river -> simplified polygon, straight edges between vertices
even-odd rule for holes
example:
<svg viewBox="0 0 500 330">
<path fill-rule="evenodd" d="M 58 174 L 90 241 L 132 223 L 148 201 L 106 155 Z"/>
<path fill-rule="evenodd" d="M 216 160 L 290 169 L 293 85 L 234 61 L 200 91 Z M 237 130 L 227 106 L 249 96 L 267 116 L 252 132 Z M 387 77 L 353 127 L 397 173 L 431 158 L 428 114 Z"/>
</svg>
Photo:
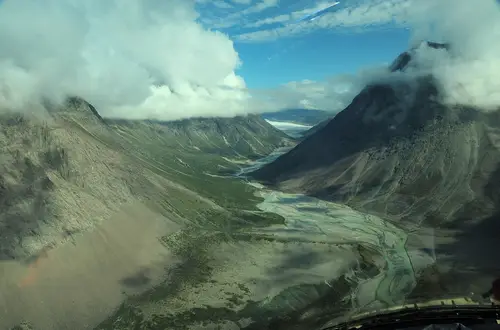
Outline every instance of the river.
<svg viewBox="0 0 500 330">
<path fill-rule="evenodd" d="M 423 269 L 434 263 L 435 259 L 429 251 L 433 250 L 432 242 L 421 240 L 421 246 L 409 248 L 407 243 L 411 234 L 392 223 L 376 216 L 359 212 L 345 205 L 326 201 L 300 194 L 292 194 L 271 190 L 257 183 L 247 180 L 250 185 L 258 188 L 258 195 L 264 199 L 257 207 L 263 211 L 275 213 L 285 218 L 285 226 L 274 226 L 263 229 L 255 229 L 256 233 L 276 237 L 301 240 L 306 238 L 317 242 L 347 244 L 357 244 L 365 247 L 371 251 L 376 251 L 384 261 L 377 276 L 367 279 L 354 279 L 358 284 L 351 298 L 355 310 L 387 307 L 402 304 L 415 287 L 418 270 Z M 243 178 L 248 173 L 274 160 L 289 150 L 281 149 L 247 167 L 241 169 L 238 175 Z"/>
</svg>

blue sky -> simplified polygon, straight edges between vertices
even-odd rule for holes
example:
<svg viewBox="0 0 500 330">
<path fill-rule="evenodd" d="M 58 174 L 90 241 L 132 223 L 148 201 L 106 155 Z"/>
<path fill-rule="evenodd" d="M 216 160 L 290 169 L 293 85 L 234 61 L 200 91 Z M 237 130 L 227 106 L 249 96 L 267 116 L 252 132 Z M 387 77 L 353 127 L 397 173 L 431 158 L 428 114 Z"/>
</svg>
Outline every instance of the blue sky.
<svg viewBox="0 0 500 330">
<path fill-rule="evenodd" d="M 236 72 L 244 78 L 248 88 L 271 88 L 293 81 L 310 80 L 317 81 L 339 74 L 352 74 L 361 68 L 391 61 L 408 46 L 409 31 L 402 25 L 387 19 L 385 12 L 381 14 L 378 21 L 373 17 L 373 13 L 390 7 L 385 6 L 378 1 L 348 1 L 341 1 L 337 5 L 330 7 L 335 2 L 290 0 L 286 1 L 266 0 L 207 1 L 198 1 L 198 10 L 201 16 L 200 21 L 206 26 L 226 33 L 231 38 L 243 64 Z M 329 8 L 313 21 L 309 20 L 310 15 L 323 8 Z M 364 7 L 369 8 L 359 13 L 354 10 Z M 351 13 L 345 19 L 346 11 Z M 395 4 L 399 1 L 388 1 Z M 365 7 L 370 3 L 373 7 Z"/>
<path fill-rule="evenodd" d="M 304 36 L 296 36 L 271 42 L 255 43 L 245 43 L 237 42 L 234 47 L 238 52 L 243 63 L 242 67 L 236 72 L 245 78 L 248 88 L 271 88 L 290 81 L 311 80 L 317 81 L 339 74 L 354 73 L 361 68 L 391 61 L 408 46 L 408 31 L 403 29 L 388 29 L 377 31 L 368 31 L 361 33 L 337 33 L 328 31 L 316 31 Z"/>
</svg>

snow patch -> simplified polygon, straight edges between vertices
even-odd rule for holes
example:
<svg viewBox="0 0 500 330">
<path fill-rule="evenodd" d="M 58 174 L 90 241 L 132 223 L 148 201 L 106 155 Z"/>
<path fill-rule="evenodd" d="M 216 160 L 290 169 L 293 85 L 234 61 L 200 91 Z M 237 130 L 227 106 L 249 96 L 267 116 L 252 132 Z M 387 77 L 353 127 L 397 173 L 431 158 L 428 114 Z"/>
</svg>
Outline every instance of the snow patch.
<svg viewBox="0 0 500 330">
<path fill-rule="evenodd" d="M 276 121 L 266 120 L 268 123 L 277 128 L 281 130 L 292 129 L 297 129 L 301 128 L 305 130 L 306 130 L 312 127 L 313 126 L 300 124 L 290 122 L 286 122 Z"/>
</svg>

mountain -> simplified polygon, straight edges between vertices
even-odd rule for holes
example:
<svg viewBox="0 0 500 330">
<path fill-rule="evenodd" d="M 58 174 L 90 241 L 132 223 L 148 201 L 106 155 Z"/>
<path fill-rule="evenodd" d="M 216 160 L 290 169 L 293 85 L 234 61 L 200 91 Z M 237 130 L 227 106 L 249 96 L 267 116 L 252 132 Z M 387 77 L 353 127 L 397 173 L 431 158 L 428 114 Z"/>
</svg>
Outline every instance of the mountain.
<svg viewBox="0 0 500 330">
<path fill-rule="evenodd" d="M 329 200 L 341 202 L 361 211 L 379 215 L 413 226 L 420 224 L 439 225 L 458 219 L 474 217 L 483 218 L 491 215 L 498 206 L 495 196 L 499 189 L 493 183 L 500 164 L 500 122 L 498 112 L 487 113 L 473 107 L 444 105 L 439 100 L 439 94 L 433 77 L 424 77 L 416 81 L 369 85 L 356 97 L 348 107 L 290 151 L 252 174 L 254 178 L 288 192 L 299 192 Z M 410 51 L 396 60 L 391 67 L 392 71 L 402 70 L 413 64 Z M 444 44 L 431 43 L 429 47 L 442 49 Z"/>
<path fill-rule="evenodd" d="M 102 117 L 92 105 L 80 98 L 69 98 L 63 105 L 45 103 L 45 113 L 41 108 L 37 115 L 0 112 L 0 205 L 0 271 L 2 275 L 0 303 L 0 328 L 11 328 L 23 320 L 33 324 L 35 329 L 74 328 L 97 324 L 115 311 L 127 296 L 144 292 L 164 282 L 168 273 L 170 283 L 186 283 L 188 277 L 182 274 L 173 275 L 173 268 L 183 267 L 184 271 L 203 277 L 207 268 L 203 264 L 208 248 L 219 241 L 217 234 L 228 230 L 236 231 L 284 221 L 279 216 L 259 211 L 256 205 L 263 199 L 255 196 L 255 189 L 236 178 L 220 175 L 235 172 L 250 158 L 259 157 L 278 147 L 295 143 L 257 115 L 227 119 L 211 118 L 169 122 L 110 120 Z M 61 289 L 71 291 L 70 295 L 60 296 Z"/>
<path fill-rule="evenodd" d="M 500 249 L 498 234 L 500 230 L 500 118 L 500 110 L 487 112 L 475 107 L 460 105 L 451 106 L 443 103 L 436 82 L 431 75 L 414 80 L 372 84 L 367 86 L 355 97 L 350 105 L 288 152 L 248 175 L 273 188 L 289 193 L 300 193 L 347 206 L 369 217 L 374 215 L 399 228 L 408 235 L 404 242 L 404 254 L 423 252 L 432 256 L 433 263 L 415 272 L 416 285 L 407 297 L 408 301 L 420 301 L 445 297 L 457 294 L 478 297 L 483 287 L 489 288 L 492 280 L 498 277 L 499 268 L 496 255 L 492 252 Z M 339 294 L 333 294 L 322 309 L 316 301 L 310 308 L 311 321 L 333 314 L 331 306 L 338 306 L 335 297 Z M 401 72 L 414 65 L 410 51 L 397 59 L 389 69 Z M 430 248 L 422 248 L 423 242 L 432 242 Z M 385 251 L 393 251 L 394 245 L 388 245 Z M 431 44 L 430 48 L 448 49 Z M 378 237 L 383 243 L 385 234 Z"/>
<path fill-rule="evenodd" d="M 284 122 L 288 122 L 297 124 L 308 125 L 315 125 L 328 118 L 331 117 L 331 113 L 322 110 L 310 109 L 287 109 L 281 111 L 265 113 L 261 115 L 264 119 L 272 121 Z"/>
<path fill-rule="evenodd" d="M 194 164 L 208 171 L 217 172 L 221 168 L 238 169 L 231 159 L 243 161 L 251 158 L 262 157 L 279 147 L 290 146 L 294 143 L 288 136 L 257 116 L 229 118 L 201 118 L 168 122 L 113 120 L 103 119 L 92 105 L 79 98 L 70 98 L 63 106 L 49 106 L 47 117 L 43 119 L 5 112 L 0 116 L 1 144 L 2 152 L 0 182 L 2 208 L 0 222 L 3 227 L 0 245 L 0 259 L 13 259 L 29 257 L 65 238 L 65 231 L 76 232 L 91 228 L 114 209 L 114 205 L 139 199 L 146 193 L 163 194 L 158 186 L 160 180 L 167 188 L 186 192 L 177 194 L 179 199 L 205 200 L 209 208 L 215 207 L 214 203 L 197 195 L 195 186 L 190 192 L 176 184 L 183 181 L 187 186 L 197 174 L 197 169 L 189 168 Z M 65 195 L 73 196 L 72 205 L 62 201 Z M 167 179 L 176 180 L 175 185 Z M 207 175 L 201 175 L 206 182 Z M 185 180 L 180 173 L 189 178 Z"/>
<path fill-rule="evenodd" d="M 134 138 L 160 139 L 164 143 L 174 149 L 178 148 L 192 152 L 201 152 L 233 157 L 260 158 L 265 156 L 279 147 L 292 145 L 291 139 L 284 133 L 268 123 L 256 114 L 231 118 L 195 118 L 166 122 L 146 120 L 148 121 L 106 120 L 109 126 L 118 129 L 124 138 L 127 134 L 135 135 L 139 132 L 147 133 L 147 136 L 135 136 Z"/>
</svg>

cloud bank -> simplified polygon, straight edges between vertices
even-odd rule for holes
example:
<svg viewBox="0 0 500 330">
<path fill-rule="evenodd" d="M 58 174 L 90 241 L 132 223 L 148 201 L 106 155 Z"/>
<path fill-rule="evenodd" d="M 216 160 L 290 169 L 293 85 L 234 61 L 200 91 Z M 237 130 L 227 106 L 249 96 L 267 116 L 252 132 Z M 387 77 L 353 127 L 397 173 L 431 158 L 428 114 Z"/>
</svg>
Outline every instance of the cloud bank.
<svg viewBox="0 0 500 330">
<path fill-rule="evenodd" d="M 48 0 L 43 2 L 36 0 L 7 0 L 0 3 L 0 107 L 20 110 L 43 98 L 59 101 L 68 95 L 78 95 L 93 103 L 104 116 L 131 118 L 158 118 L 166 120 L 192 116 L 231 116 L 248 112 L 252 103 L 243 79 L 234 73 L 241 63 L 230 39 L 222 33 L 205 30 L 196 22 L 198 15 L 194 8 L 194 1 L 182 0 Z"/>
<path fill-rule="evenodd" d="M 356 73 L 350 74 L 336 75 L 322 81 L 314 81 L 310 80 L 294 81 L 284 84 L 278 88 L 263 90 L 252 90 L 252 94 L 258 98 L 264 107 L 264 111 L 276 109 L 290 109 L 297 108 L 322 110 L 336 113 L 347 107 L 355 96 L 369 83 L 383 79 L 387 79 L 388 75 L 387 67 L 381 65 L 368 68 L 364 68 Z"/>
<path fill-rule="evenodd" d="M 103 116 L 133 119 L 151 118 L 169 120 L 198 116 L 228 116 L 298 107 L 338 111 L 347 105 L 359 88 L 360 81 L 347 76 L 337 77 L 321 82 L 302 81 L 289 83 L 274 89 L 248 91 L 243 79 L 234 72 L 242 64 L 232 42 L 228 36 L 219 32 L 204 29 L 198 22 L 199 16 L 194 7 L 196 1 L 184 0 L 88 0 L 84 2 L 77 0 L 6 0 L 0 4 L 0 81 L 0 107 L 22 111 L 33 107 L 33 103 L 45 98 L 61 102 L 67 95 L 77 95 L 92 103 Z M 239 14 L 260 11 L 278 4 L 277 0 L 263 0 Z M 347 94 L 347 85 L 351 86 Z"/>
<path fill-rule="evenodd" d="M 200 18 L 194 7 L 195 0 L 47 0 L 42 2 L 35 0 L 4 0 L 0 6 L 0 108 L 23 110 L 43 98 L 59 101 L 70 95 L 76 95 L 84 98 L 96 106 L 103 116 L 140 119 L 147 118 L 170 120 L 195 116 L 231 116 L 253 112 L 262 112 L 297 107 L 326 110 L 337 112 L 345 108 L 356 94 L 368 83 L 381 79 L 390 79 L 385 66 L 370 68 L 351 75 L 344 75 L 317 82 L 307 80 L 291 82 L 274 89 L 248 91 L 243 78 L 234 73 L 242 64 L 230 38 L 220 32 L 204 29 L 198 22 Z M 419 70 L 407 73 L 414 76 L 431 73 L 438 79 L 446 102 L 466 104 L 491 109 L 500 105 L 500 12 L 496 0 L 469 1 L 465 0 L 375 0 L 361 2 L 344 9 L 323 15 L 314 21 L 314 26 L 329 29 L 339 26 L 365 26 L 394 21 L 412 28 L 412 45 L 421 40 L 446 41 L 453 45 L 450 53 L 422 48 L 416 50 L 416 60 L 419 64 Z M 276 0 L 265 0 L 252 7 L 254 12 L 279 5 Z M 232 3 L 248 3 L 248 0 L 236 0 Z"/>
</svg>

